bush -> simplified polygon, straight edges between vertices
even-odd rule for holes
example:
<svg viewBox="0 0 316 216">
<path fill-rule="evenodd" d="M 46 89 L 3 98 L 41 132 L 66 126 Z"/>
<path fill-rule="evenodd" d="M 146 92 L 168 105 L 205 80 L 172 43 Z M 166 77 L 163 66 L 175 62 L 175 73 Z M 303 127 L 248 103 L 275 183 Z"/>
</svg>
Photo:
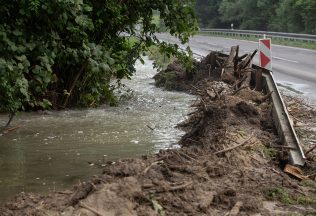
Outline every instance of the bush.
<svg viewBox="0 0 316 216">
<path fill-rule="evenodd" d="M 181 55 L 177 51 L 178 47 L 159 42 L 153 33 L 158 30 L 156 25 L 152 24 L 153 10 L 160 11 L 160 16 L 172 35 L 179 37 L 182 42 L 186 42 L 197 27 L 191 7 L 191 0 L 176 0 L 166 1 L 160 0 L 152 2 L 145 0 L 126 1 L 108 0 L 56 0 L 52 1 L 38 0 L 3 0 L 0 9 L 1 18 L 0 23 L 0 111 L 14 112 L 21 110 L 54 108 L 58 109 L 73 106 L 96 106 L 106 101 L 115 103 L 113 92 L 114 87 L 109 83 L 113 78 L 117 79 L 130 78 L 135 70 L 133 65 L 137 59 L 141 59 L 141 54 L 150 46 L 156 43 L 160 50 L 172 54 Z M 139 33 L 135 29 L 136 24 L 140 24 L 143 28 Z M 128 37 L 138 37 L 136 41 L 131 43 Z"/>
</svg>

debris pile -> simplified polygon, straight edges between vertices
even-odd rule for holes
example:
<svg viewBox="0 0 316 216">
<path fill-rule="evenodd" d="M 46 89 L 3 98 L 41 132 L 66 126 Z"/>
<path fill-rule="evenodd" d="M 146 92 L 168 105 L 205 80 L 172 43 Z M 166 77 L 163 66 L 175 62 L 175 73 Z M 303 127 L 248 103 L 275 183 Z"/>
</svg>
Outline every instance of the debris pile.
<svg viewBox="0 0 316 216">
<path fill-rule="evenodd" d="M 178 126 L 186 131 L 180 142 L 183 148 L 177 149 L 161 150 L 158 154 L 145 156 L 135 159 L 127 159 L 108 164 L 104 169 L 103 174 L 95 177 L 88 182 L 82 183 L 70 191 L 55 193 L 48 196 L 30 195 L 19 196 L 14 200 L 0 207 L 1 215 L 62 215 L 69 216 L 82 215 L 89 216 L 122 215 L 126 216 L 141 215 L 277 215 L 281 212 L 285 214 L 313 214 L 316 210 L 316 183 L 310 180 L 301 182 L 285 174 L 280 167 L 279 160 L 286 157 L 287 149 L 281 146 L 271 118 L 271 104 L 269 100 L 269 94 L 263 94 L 260 85 L 253 85 L 251 75 L 259 73 L 251 68 L 251 60 L 254 54 L 238 57 L 238 47 L 233 47 L 229 57 L 213 52 L 199 62 L 195 62 L 195 68 L 191 71 L 185 71 L 177 61 L 155 77 L 159 85 L 178 90 L 185 90 L 198 95 L 197 101 L 192 105 L 195 109 L 189 115 L 188 119 Z M 259 74 L 256 79 L 260 79 Z"/>
</svg>

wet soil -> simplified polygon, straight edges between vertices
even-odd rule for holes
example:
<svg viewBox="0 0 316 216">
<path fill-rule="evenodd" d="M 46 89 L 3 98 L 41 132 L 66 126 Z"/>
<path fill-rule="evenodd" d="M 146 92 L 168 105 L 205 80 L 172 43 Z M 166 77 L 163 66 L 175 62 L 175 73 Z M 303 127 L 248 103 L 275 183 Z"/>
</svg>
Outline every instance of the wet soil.
<svg viewBox="0 0 316 216">
<path fill-rule="evenodd" d="M 190 92 L 200 97 L 191 105 L 196 108 L 194 112 L 190 113 L 187 120 L 178 126 L 187 131 L 180 141 L 182 147 L 178 149 L 161 150 L 157 155 L 146 155 L 140 158 L 121 160 L 107 163 L 102 174 L 94 177 L 89 181 L 80 183 L 71 190 L 53 193 L 48 196 L 42 196 L 34 194 L 23 194 L 0 207 L 0 215 L 63 215 L 72 216 L 79 215 L 83 216 L 148 215 L 314 215 L 316 211 L 316 186 L 311 178 L 307 184 L 285 174 L 282 170 L 282 162 L 286 163 L 286 150 L 282 150 L 271 116 L 271 104 L 269 100 L 258 103 L 258 98 L 264 98 L 263 93 L 246 88 L 236 93 L 232 86 L 220 81 L 218 70 L 210 75 L 209 70 L 195 70 L 195 74 L 188 75 L 187 71 L 176 63 L 155 78 L 171 71 L 176 71 L 176 76 L 172 75 L 173 88 Z M 315 168 L 314 163 L 311 159 L 308 165 L 311 171 Z M 202 60 L 197 68 L 207 68 Z"/>
</svg>

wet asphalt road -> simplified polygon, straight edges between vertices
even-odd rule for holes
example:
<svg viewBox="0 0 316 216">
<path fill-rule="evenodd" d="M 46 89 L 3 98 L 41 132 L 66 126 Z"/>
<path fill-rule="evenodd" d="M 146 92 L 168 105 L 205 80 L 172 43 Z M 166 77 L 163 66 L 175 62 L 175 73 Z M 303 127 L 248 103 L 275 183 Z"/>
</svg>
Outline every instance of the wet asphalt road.
<svg viewBox="0 0 316 216">
<path fill-rule="evenodd" d="M 302 93 L 305 97 L 313 100 L 314 102 L 316 99 L 316 51 L 306 49 L 274 45 L 272 39 L 272 65 L 275 79 L 278 83 L 291 89 L 295 89 L 297 91 Z M 208 54 L 211 50 L 216 51 L 222 51 L 228 54 L 231 46 L 239 45 L 241 54 L 252 52 L 259 47 L 257 42 L 232 39 L 216 37 L 197 35 L 190 40 L 189 44 L 194 53 L 197 53 L 204 56 Z M 162 40 L 174 43 L 179 43 L 178 40 L 167 34 L 159 34 L 158 38 Z M 258 53 L 254 59 L 254 64 L 259 64 Z"/>
</svg>

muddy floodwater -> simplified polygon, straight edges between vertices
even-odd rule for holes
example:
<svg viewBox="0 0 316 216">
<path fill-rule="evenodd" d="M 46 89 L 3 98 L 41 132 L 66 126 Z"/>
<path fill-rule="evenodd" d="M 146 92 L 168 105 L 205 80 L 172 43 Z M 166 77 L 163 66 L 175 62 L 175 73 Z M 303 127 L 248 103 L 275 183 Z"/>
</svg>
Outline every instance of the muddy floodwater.
<svg viewBox="0 0 316 216">
<path fill-rule="evenodd" d="M 162 149 L 173 147 L 177 147 L 177 141 L 183 132 L 175 128 L 176 124 L 185 119 L 186 114 L 190 111 L 189 106 L 194 97 L 183 93 L 164 91 L 155 87 L 152 78 L 156 72 L 152 67 L 151 61 L 147 60 L 145 65 L 137 64 L 137 74 L 129 81 L 124 82 L 133 92 L 130 99 L 120 103 L 119 107 L 102 106 L 96 109 L 73 110 L 43 113 L 21 113 L 12 121 L 12 126 L 21 126 L 18 130 L 0 137 L 0 202 L 9 199 L 21 192 L 39 192 L 45 194 L 52 191 L 64 189 L 87 179 L 93 175 L 101 172 L 100 168 L 108 161 L 114 161 L 120 158 L 132 157 L 150 153 L 154 153 Z M 0 115 L 0 124 L 4 125 L 8 116 Z"/>
</svg>

